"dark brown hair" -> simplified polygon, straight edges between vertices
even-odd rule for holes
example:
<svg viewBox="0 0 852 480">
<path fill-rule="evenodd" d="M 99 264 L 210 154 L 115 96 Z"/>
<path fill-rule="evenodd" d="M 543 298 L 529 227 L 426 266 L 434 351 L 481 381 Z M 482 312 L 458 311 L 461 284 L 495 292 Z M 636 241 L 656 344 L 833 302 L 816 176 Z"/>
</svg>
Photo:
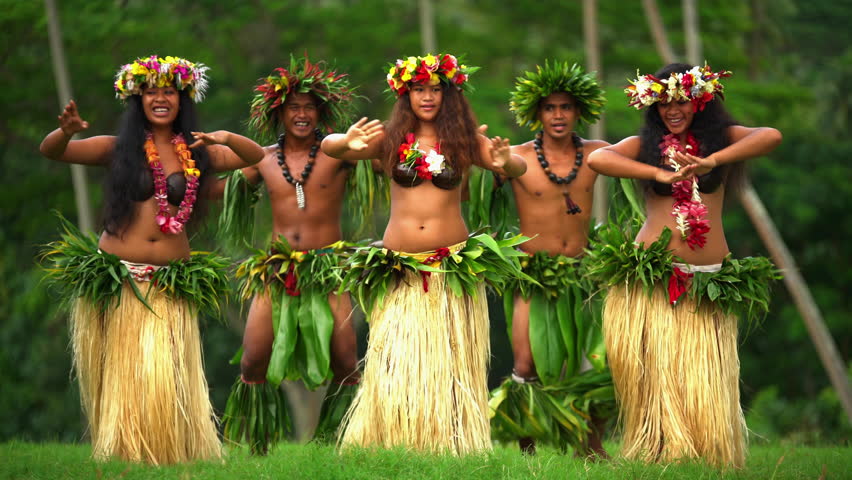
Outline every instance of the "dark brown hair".
<svg viewBox="0 0 852 480">
<path fill-rule="evenodd" d="M 442 153 L 453 167 L 465 173 L 474 162 L 479 154 L 479 143 L 476 119 L 463 93 L 456 87 L 441 83 L 443 90 L 442 101 L 435 122 Z M 418 120 L 411 107 L 409 94 L 405 93 L 398 98 L 390 118 L 386 125 L 381 158 L 383 168 L 389 175 L 394 165 L 398 162 L 397 150 L 404 140 L 406 134 L 415 131 Z"/>
</svg>

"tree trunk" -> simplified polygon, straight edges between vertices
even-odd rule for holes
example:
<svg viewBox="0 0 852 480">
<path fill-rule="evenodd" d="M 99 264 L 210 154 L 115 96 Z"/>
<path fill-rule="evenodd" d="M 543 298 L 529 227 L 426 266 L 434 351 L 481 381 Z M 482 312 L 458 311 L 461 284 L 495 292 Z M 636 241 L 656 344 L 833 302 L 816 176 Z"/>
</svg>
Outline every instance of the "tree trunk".
<svg viewBox="0 0 852 480">
<path fill-rule="evenodd" d="M 699 65 L 703 64 L 702 59 L 703 56 L 697 7 L 697 0 L 682 0 L 684 16 L 684 29 L 686 41 L 686 52 L 687 61 L 694 65 Z"/>
<path fill-rule="evenodd" d="M 656 48 L 664 63 L 669 64 L 675 62 L 676 57 L 672 48 L 668 41 L 666 31 L 660 15 L 656 0 L 642 0 L 643 8 L 647 20 L 649 25 Z"/>
<path fill-rule="evenodd" d="M 435 29 L 434 18 L 431 0 L 419 0 L 418 4 L 419 18 L 421 34 L 421 45 L 423 50 L 423 54 L 430 53 L 437 54 L 437 47 L 435 37 Z"/>
<path fill-rule="evenodd" d="M 599 83 L 603 84 L 603 73 L 601 68 L 599 38 L 598 31 L 597 0 L 583 0 L 583 29 L 586 54 L 586 70 L 590 72 L 596 72 Z M 608 192 L 608 178 L 600 174 L 596 179 L 593 200 L 593 209 L 592 213 L 597 223 L 604 223 L 607 219 L 609 197 Z M 605 139 L 605 117 L 603 114 L 598 122 L 590 126 L 589 136 L 593 139 Z"/>
<path fill-rule="evenodd" d="M 62 42 L 62 37 L 58 13 L 56 9 L 54 0 L 45 0 L 45 6 L 48 23 L 51 56 L 54 74 L 58 90 L 58 98 L 61 112 L 72 96 L 70 82 Z M 72 181 L 79 224 L 80 229 L 85 232 L 94 230 L 93 214 L 90 206 L 85 169 L 82 165 L 71 165 Z"/>
</svg>

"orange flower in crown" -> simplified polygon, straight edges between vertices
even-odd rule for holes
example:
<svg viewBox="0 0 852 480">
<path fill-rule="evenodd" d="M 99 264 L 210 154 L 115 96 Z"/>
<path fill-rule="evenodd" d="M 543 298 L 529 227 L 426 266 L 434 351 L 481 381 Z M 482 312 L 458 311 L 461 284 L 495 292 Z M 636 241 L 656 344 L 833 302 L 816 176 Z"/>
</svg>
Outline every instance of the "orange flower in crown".
<svg viewBox="0 0 852 480">
<path fill-rule="evenodd" d="M 455 56 L 448 54 L 428 54 L 424 56 L 412 56 L 402 59 L 398 59 L 395 63 L 391 64 L 387 76 L 387 80 L 390 90 L 399 96 L 408 92 L 411 84 L 422 85 L 437 85 L 442 82 L 463 89 L 470 89 L 468 81 L 470 75 L 477 71 L 479 67 L 472 67 L 462 64 Z"/>
</svg>

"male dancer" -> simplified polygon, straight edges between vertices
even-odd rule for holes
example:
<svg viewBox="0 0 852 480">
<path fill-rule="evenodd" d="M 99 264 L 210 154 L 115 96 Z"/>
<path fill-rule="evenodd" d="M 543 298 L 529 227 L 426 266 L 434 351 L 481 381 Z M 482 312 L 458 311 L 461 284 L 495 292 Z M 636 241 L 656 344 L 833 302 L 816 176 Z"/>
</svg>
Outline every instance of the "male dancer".
<svg viewBox="0 0 852 480">
<path fill-rule="evenodd" d="M 337 294 L 339 277 L 336 256 L 342 249 L 341 216 L 347 180 L 356 164 L 327 156 L 318 149 L 325 132 L 348 125 L 352 94 L 347 78 L 305 58 L 297 62 L 291 58 L 290 69 L 278 68 L 255 88 L 249 127 L 258 137 L 268 138 L 283 129 L 276 143 L 264 148 L 265 156 L 257 165 L 241 170 L 249 184 L 265 183 L 272 210 L 273 240 L 268 251 L 255 255 L 240 266 L 236 274 L 242 281 L 243 298 L 253 297 L 244 334 L 240 378 L 235 384 L 224 415 L 226 437 L 238 440 L 246 435 L 254 452 L 265 453 L 269 443 L 281 437 L 289 423 L 283 397 L 278 387 L 282 379 L 301 380 L 312 390 L 330 378 L 332 382 L 324 402 L 316 437 L 326 439 L 333 436 L 358 383 L 356 336 L 350 318 L 352 307 L 348 293 Z M 235 219 L 246 212 L 231 212 L 226 204 L 224 216 Z M 266 398 L 257 405 L 251 403 L 252 388 L 255 398 Z M 231 193 L 242 189 L 233 185 L 225 187 Z"/>
<path fill-rule="evenodd" d="M 534 453 L 535 440 L 547 441 L 561 448 L 571 445 L 582 455 L 607 456 L 601 444 L 602 419 L 595 418 L 603 410 L 594 400 L 601 392 L 596 388 L 612 384 L 605 366 L 600 325 L 587 301 L 589 286 L 581 273 L 581 258 L 587 245 L 596 173 L 587 166 L 586 159 L 591 152 L 608 144 L 604 141 L 582 139 L 574 131 L 577 122 L 592 123 L 598 119 L 605 101 L 602 91 L 591 74 L 587 74 L 577 65 L 546 63 L 519 79 L 511 97 L 510 109 L 515 113 L 517 124 L 539 130 L 534 140 L 512 147 L 512 152 L 523 157 L 527 165 L 527 174 L 511 180 L 522 234 L 532 238 L 520 247 L 531 256 L 522 262 L 525 272 L 540 283 L 541 287 L 521 284 L 504 298 L 507 321 L 510 325 L 514 362 L 513 376 L 493 393 L 494 429 L 499 435 L 517 438 L 524 453 Z M 594 368 L 580 375 L 583 353 Z"/>
</svg>

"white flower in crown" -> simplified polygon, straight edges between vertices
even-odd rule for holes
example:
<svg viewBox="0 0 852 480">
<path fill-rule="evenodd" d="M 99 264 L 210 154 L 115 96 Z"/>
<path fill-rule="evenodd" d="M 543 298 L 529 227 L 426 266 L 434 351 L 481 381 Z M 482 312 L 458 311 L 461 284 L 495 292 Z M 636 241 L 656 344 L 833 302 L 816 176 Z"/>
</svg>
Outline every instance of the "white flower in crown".
<svg viewBox="0 0 852 480">
<path fill-rule="evenodd" d="M 434 174 L 440 174 L 443 170 L 444 156 L 438 153 L 434 150 L 431 150 L 425 159 L 425 161 L 428 165 L 428 171 Z"/>
</svg>

